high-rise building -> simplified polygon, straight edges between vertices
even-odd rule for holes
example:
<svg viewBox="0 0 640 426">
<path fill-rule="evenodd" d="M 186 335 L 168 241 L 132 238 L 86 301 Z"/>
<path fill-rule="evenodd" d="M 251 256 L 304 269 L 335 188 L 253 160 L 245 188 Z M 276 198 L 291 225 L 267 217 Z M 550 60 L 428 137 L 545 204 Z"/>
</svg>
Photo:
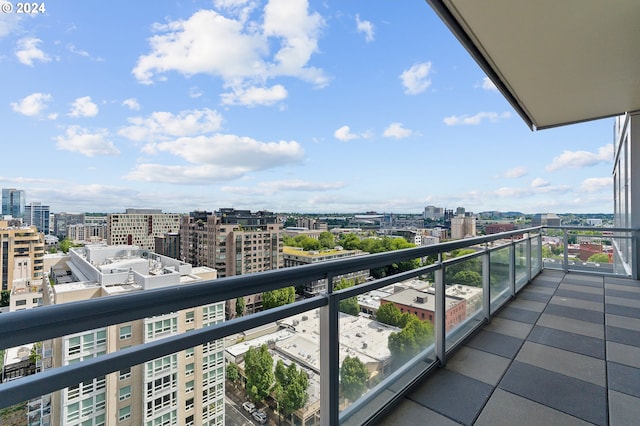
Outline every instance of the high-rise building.
<svg viewBox="0 0 640 426">
<path fill-rule="evenodd" d="M 89 223 L 68 225 L 66 231 L 66 235 L 69 240 L 75 243 L 85 244 L 86 243 L 97 243 L 106 242 L 107 228 L 106 222 L 104 223 Z"/>
<path fill-rule="evenodd" d="M 85 213 L 69 213 L 61 212 L 54 215 L 53 226 L 53 234 L 59 238 L 63 239 L 68 236 L 67 233 L 67 227 L 73 225 L 79 225 L 85 223 Z"/>
<path fill-rule="evenodd" d="M 476 218 L 472 216 L 455 216 L 451 218 L 451 239 L 461 239 L 476 236 Z"/>
<path fill-rule="evenodd" d="M 190 425 L 224 425 L 224 341 L 220 339 L 113 373 L 67 388 L 46 397 L 51 406 L 49 421 L 51 425 Z M 48 289 L 46 298 L 57 304 L 150 290 L 167 286 L 188 285 L 204 280 L 216 279 L 216 271 L 206 267 L 196 267 L 134 246 L 89 246 L 71 249 L 68 261 L 58 265 L 51 278 L 57 283 Z M 146 343 L 224 321 L 224 302 L 219 302 L 162 315 L 109 326 L 61 337 L 49 342 L 51 358 L 42 361 L 54 368 L 92 357 L 117 351 L 130 346 Z M 74 276 L 81 270 L 82 277 Z M 74 278 L 70 283 L 69 276 Z"/>
<path fill-rule="evenodd" d="M 217 212 L 195 211 L 183 217 L 180 232 L 181 256 L 184 261 L 197 266 L 208 266 L 217 269 L 219 277 L 232 276 L 283 268 L 283 244 L 282 239 L 283 225 L 277 220 L 277 216 L 272 213 L 264 211 L 254 212 L 224 208 Z M 262 309 L 261 293 L 245 296 L 245 312 L 256 312 Z M 234 318 L 236 314 L 236 299 L 227 301 L 226 309 L 228 318 Z"/>
<path fill-rule="evenodd" d="M 24 214 L 26 201 L 25 191 L 12 188 L 2 188 L 2 215 L 9 215 L 15 218 L 22 218 Z"/>
<path fill-rule="evenodd" d="M 0 278 L 1 290 L 12 290 L 14 281 L 21 280 L 41 279 L 43 275 L 44 239 L 44 235 L 37 230 L 34 226 L 18 226 L 20 227 L 9 226 L 7 221 L 0 221 Z"/>
<path fill-rule="evenodd" d="M 441 207 L 430 206 L 426 206 L 424 210 L 423 217 L 425 219 L 437 220 L 441 220 L 444 216 L 444 209 Z"/>
<path fill-rule="evenodd" d="M 107 244 L 112 245 L 134 245 L 149 250 L 154 250 L 155 246 L 155 237 L 164 235 L 166 233 L 177 232 L 180 228 L 180 222 L 181 214 L 169 213 L 164 214 L 161 210 L 143 209 L 127 209 L 125 213 L 111 214 L 107 215 Z"/>
<path fill-rule="evenodd" d="M 158 254 L 176 259 L 180 259 L 180 234 L 177 232 L 173 233 L 166 233 L 161 236 L 155 237 L 155 252 Z"/>
<path fill-rule="evenodd" d="M 39 232 L 45 233 L 45 235 L 49 234 L 50 228 L 50 210 L 49 206 L 42 205 L 40 202 L 31 202 L 25 206 L 24 217 L 24 221 L 26 225 L 32 226 L 36 226 Z"/>
</svg>

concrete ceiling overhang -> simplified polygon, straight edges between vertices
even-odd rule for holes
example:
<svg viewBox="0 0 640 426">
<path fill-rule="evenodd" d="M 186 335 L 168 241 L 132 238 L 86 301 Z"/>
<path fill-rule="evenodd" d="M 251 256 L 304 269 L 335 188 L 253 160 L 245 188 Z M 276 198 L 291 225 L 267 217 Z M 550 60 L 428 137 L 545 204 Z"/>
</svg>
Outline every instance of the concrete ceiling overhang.
<svg viewBox="0 0 640 426">
<path fill-rule="evenodd" d="M 541 129 L 612 116 L 640 110 L 640 0 L 426 0 L 469 52 L 488 76 L 532 129 Z"/>
</svg>

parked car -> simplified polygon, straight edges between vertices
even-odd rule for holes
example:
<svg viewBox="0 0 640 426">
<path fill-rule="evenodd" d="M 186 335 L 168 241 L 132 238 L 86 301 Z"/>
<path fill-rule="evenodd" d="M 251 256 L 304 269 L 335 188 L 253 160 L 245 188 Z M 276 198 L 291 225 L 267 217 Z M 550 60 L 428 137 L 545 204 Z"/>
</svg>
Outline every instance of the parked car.
<svg viewBox="0 0 640 426">
<path fill-rule="evenodd" d="M 251 402 L 249 401 L 247 401 L 243 403 L 242 406 L 244 410 L 250 413 L 253 413 L 255 410 L 255 405 Z"/>
<path fill-rule="evenodd" d="M 267 416 L 264 412 L 255 410 L 252 414 L 252 415 L 256 421 L 257 421 L 261 424 L 265 424 L 267 421 Z"/>
</svg>

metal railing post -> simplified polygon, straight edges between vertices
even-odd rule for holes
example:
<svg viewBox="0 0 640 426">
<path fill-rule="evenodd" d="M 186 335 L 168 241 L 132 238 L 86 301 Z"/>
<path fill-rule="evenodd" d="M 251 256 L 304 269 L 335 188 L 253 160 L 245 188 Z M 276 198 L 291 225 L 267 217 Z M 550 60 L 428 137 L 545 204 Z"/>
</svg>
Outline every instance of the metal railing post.
<svg viewBox="0 0 640 426">
<path fill-rule="evenodd" d="M 435 271 L 435 304 L 434 308 L 435 312 L 434 319 L 434 335 L 436 356 L 441 367 L 446 364 L 446 326 L 445 297 L 444 267 L 442 261 L 442 253 L 438 253 L 438 263 L 440 264 L 440 268 Z"/>
<path fill-rule="evenodd" d="M 490 321 L 491 312 L 490 307 L 491 296 L 490 275 L 490 252 L 487 246 L 485 244 L 485 249 L 482 258 L 482 277 L 483 299 L 483 313 L 486 323 Z"/>
<path fill-rule="evenodd" d="M 333 293 L 333 276 L 327 275 L 327 291 L 328 305 L 320 309 L 320 394 L 320 423 L 324 426 L 329 426 L 338 424 L 339 420 L 339 348 L 338 323 L 339 301 Z"/>
<path fill-rule="evenodd" d="M 568 271 L 568 230 L 564 228 L 563 233 L 563 270 L 566 274 Z"/>
<path fill-rule="evenodd" d="M 515 243 L 512 238 L 511 243 L 509 247 L 509 277 L 510 285 L 511 297 L 515 297 L 516 291 L 516 267 L 515 262 L 516 256 Z"/>
<path fill-rule="evenodd" d="M 640 280 L 640 259 L 637 257 L 640 256 L 640 231 L 634 230 L 631 234 L 631 268 L 632 278 L 635 280 Z"/>
<path fill-rule="evenodd" d="M 532 261 L 531 236 L 529 235 L 526 242 L 526 246 L 525 250 L 526 254 L 525 259 L 526 257 L 526 264 L 527 278 L 526 282 L 528 283 L 531 282 L 532 272 Z"/>
</svg>

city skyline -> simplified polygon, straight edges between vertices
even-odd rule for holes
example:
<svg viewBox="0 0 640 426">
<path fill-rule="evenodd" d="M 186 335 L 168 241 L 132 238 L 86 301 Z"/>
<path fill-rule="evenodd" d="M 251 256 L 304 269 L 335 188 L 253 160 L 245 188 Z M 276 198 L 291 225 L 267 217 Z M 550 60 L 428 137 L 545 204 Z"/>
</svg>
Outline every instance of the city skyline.
<svg viewBox="0 0 640 426">
<path fill-rule="evenodd" d="M 224 207 L 281 212 L 328 213 L 373 211 L 419 213 L 428 205 L 479 211 L 611 213 L 613 209 L 612 169 L 613 165 L 612 118 L 532 133 L 424 1 L 410 4 L 352 2 L 348 3 L 220 0 L 172 4 L 109 2 L 44 2 L 44 13 L 0 15 L 0 78 L 6 83 L 0 96 L 0 112 L 5 136 L 4 155 L 0 187 L 25 189 L 28 203 L 38 201 L 53 211 L 122 213 L 126 208 L 160 207 L 164 212 L 210 211 Z"/>
</svg>

